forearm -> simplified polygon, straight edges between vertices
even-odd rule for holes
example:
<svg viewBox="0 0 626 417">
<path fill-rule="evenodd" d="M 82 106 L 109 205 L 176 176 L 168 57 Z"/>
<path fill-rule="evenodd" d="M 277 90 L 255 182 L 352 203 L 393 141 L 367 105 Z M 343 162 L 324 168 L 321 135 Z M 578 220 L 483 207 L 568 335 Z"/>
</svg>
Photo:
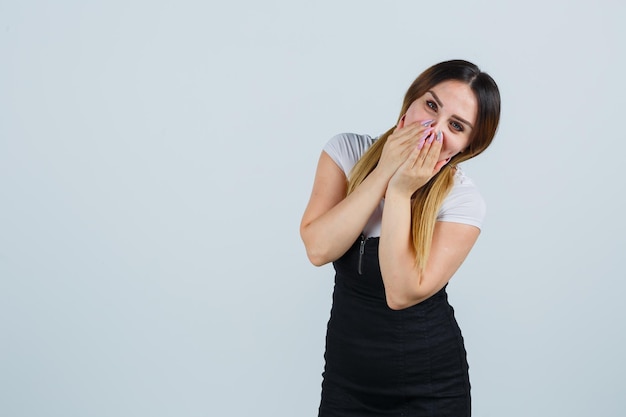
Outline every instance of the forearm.
<svg viewBox="0 0 626 417">
<path fill-rule="evenodd" d="M 314 265 L 322 265 L 335 260 L 342 256 L 350 247 L 362 232 L 369 219 L 383 197 L 388 183 L 388 175 L 374 170 L 353 192 L 340 202 L 322 215 L 306 224 L 301 224 L 301 236 L 304 242 L 308 257 Z"/>
<path fill-rule="evenodd" d="M 413 304 L 419 300 L 419 295 L 421 276 L 416 267 L 415 254 L 412 239 L 411 204 L 410 195 L 403 195 L 389 190 L 385 197 L 385 207 L 383 212 L 379 250 L 379 261 L 388 305 L 394 309 L 403 308 Z"/>
</svg>

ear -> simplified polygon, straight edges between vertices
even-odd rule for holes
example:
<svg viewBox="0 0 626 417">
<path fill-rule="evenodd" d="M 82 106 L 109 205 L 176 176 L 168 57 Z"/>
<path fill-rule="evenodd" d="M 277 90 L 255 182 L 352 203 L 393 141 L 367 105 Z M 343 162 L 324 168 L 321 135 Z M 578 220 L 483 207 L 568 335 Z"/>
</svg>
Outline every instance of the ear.
<svg viewBox="0 0 626 417">
<path fill-rule="evenodd" d="M 397 124 L 396 128 L 403 128 L 405 124 L 406 113 L 400 119 Z"/>
</svg>

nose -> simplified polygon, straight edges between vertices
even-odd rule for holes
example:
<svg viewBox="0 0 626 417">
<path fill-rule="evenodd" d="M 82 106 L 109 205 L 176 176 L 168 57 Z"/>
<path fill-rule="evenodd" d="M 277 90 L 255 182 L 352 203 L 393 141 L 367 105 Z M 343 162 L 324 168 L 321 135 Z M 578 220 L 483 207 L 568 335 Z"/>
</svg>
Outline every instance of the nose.
<svg viewBox="0 0 626 417">
<path fill-rule="evenodd" d="M 439 124 L 439 117 L 434 117 L 432 123 L 431 122 L 430 127 L 435 128 L 436 131 Z"/>
<path fill-rule="evenodd" d="M 441 141 L 442 139 L 442 146 L 443 146 L 442 150 L 446 148 L 446 144 L 445 135 L 444 129 L 446 125 L 444 121 L 440 120 L 440 118 L 439 117 L 435 117 L 430 125 L 431 128 L 433 128 L 433 133 L 436 137 L 437 133 L 442 135 Z"/>
<path fill-rule="evenodd" d="M 443 129 L 445 126 L 445 124 L 439 120 L 439 117 L 435 117 L 430 125 L 434 132 L 442 131 L 443 134 Z"/>
</svg>

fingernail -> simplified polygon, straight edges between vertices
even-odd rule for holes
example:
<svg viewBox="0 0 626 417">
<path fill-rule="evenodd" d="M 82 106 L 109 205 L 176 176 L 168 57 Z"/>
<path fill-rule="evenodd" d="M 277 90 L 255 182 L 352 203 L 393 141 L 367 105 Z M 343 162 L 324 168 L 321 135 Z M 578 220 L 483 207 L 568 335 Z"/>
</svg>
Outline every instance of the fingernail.
<svg viewBox="0 0 626 417">
<path fill-rule="evenodd" d="M 425 130 L 423 137 L 420 138 L 421 143 L 422 142 L 430 135 L 433 130 L 433 128 L 430 128 Z"/>
<path fill-rule="evenodd" d="M 427 143 L 430 143 L 428 144 L 432 143 L 435 137 L 436 136 L 431 134 L 427 141 Z"/>
<path fill-rule="evenodd" d="M 436 135 L 436 139 L 439 143 L 440 142 L 442 141 L 442 137 L 443 137 L 442 131 L 438 131 Z"/>
<path fill-rule="evenodd" d="M 422 126 L 427 127 L 431 125 L 434 120 L 430 119 L 432 120 L 428 120 L 421 123 Z"/>
<path fill-rule="evenodd" d="M 418 142 L 417 147 L 418 151 L 419 150 L 423 148 L 424 144 L 424 139 L 422 139 Z"/>
</svg>

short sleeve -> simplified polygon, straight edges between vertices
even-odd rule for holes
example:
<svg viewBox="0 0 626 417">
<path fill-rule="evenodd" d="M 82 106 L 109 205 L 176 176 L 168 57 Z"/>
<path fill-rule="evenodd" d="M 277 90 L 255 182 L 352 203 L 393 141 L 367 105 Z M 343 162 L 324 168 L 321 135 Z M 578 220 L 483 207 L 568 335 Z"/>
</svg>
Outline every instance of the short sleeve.
<svg viewBox="0 0 626 417">
<path fill-rule="evenodd" d="M 475 184 L 460 171 L 455 178 L 455 183 L 450 193 L 444 201 L 437 217 L 437 221 L 453 222 L 466 224 L 481 228 L 484 222 L 486 214 L 486 205 L 484 199 Z"/>
<path fill-rule="evenodd" d="M 343 171 L 347 177 L 354 166 L 362 156 L 373 143 L 374 139 L 367 135 L 360 135 L 352 133 L 342 133 L 331 138 L 326 144 L 323 149 Z"/>
</svg>

